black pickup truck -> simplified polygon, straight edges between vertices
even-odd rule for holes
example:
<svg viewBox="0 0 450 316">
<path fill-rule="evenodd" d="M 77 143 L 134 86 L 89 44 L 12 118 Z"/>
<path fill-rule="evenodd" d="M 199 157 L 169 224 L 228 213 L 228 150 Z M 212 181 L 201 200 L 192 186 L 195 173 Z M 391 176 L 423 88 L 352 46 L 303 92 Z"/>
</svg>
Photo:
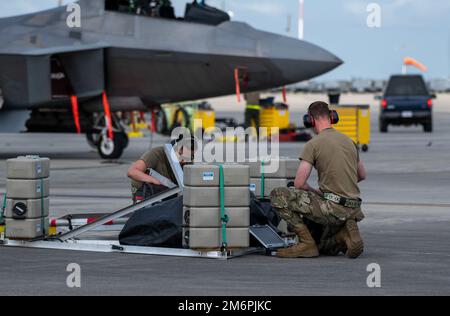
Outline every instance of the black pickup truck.
<svg viewBox="0 0 450 316">
<path fill-rule="evenodd" d="M 432 115 L 433 109 L 433 100 L 437 97 L 430 93 L 422 76 L 418 75 L 396 75 L 391 77 L 384 93 L 383 97 L 376 97 L 381 100 L 380 119 L 380 133 L 388 133 L 388 125 L 403 125 L 407 126 L 414 125 L 423 125 L 424 131 L 430 133 L 433 131 L 433 119 Z"/>
</svg>

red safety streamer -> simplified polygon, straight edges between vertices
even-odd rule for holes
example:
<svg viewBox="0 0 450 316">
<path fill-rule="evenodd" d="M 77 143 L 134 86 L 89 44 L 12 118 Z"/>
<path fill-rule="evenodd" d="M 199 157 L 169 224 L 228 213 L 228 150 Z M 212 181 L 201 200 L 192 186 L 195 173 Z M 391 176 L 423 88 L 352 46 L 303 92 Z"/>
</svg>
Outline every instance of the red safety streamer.
<svg viewBox="0 0 450 316">
<path fill-rule="evenodd" d="M 77 96 L 73 95 L 72 97 L 71 95 L 72 112 L 74 120 L 74 123 L 76 128 L 77 134 L 81 134 L 81 129 L 79 117 L 79 111 L 78 100 Z"/>
<path fill-rule="evenodd" d="M 110 107 L 106 93 L 107 92 L 103 92 L 102 96 L 104 109 L 106 120 L 108 131 L 108 138 L 112 141 L 114 137 L 112 123 L 112 118 L 111 114 Z"/>
<path fill-rule="evenodd" d="M 236 91 L 237 99 L 240 104 L 241 101 L 241 92 L 240 85 L 239 70 L 237 67 L 234 72 L 235 81 L 236 85 Z"/>
<path fill-rule="evenodd" d="M 283 98 L 283 102 L 286 103 L 287 103 L 287 91 L 285 85 L 282 90 Z"/>
<path fill-rule="evenodd" d="M 145 124 L 146 123 L 147 123 L 145 115 L 145 112 L 141 111 L 140 114 L 140 122 Z M 150 124 L 147 124 L 148 131 L 149 129 L 151 132 L 152 128 L 150 125 Z"/>
</svg>

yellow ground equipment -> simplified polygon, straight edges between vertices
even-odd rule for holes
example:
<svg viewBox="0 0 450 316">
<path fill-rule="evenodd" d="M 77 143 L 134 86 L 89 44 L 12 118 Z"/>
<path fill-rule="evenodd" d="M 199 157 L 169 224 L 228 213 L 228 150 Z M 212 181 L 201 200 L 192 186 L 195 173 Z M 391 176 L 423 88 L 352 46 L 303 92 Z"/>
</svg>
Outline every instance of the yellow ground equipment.
<svg viewBox="0 0 450 316">
<path fill-rule="evenodd" d="M 268 127 L 266 128 L 274 127 L 278 127 L 280 130 L 289 128 L 289 109 L 288 105 L 281 103 L 277 103 L 270 106 L 266 106 L 261 109 L 261 117 L 260 115 L 261 123 L 261 127 Z"/>
<path fill-rule="evenodd" d="M 192 125 L 192 132 L 195 133 L 197 132 L 197 129 L 202 128 L 203 132 L 207 130 L 215 127 L 215 123 L 216 119 L 215 111 L 212 108 L 208 103 L 203 103 L 198 105 L 194 108 L 194 110 L 192 116 L 191 127 Z M 197 126 L 196 121 L 197 120 L 201 120 L 202 122 L 201 126 Z"/>
<path fill-rule="evenodd" d="M 270 136 L 271 132 L 270 128 L 276 127 L 280 129 L 280 131 L 288 129 L 290 126 L 290 122 L 289 105 L 282 103 L 275 103 L 265 104 L 263 103 L 261 107 L 260 118 L 260 122 L 261 126 L 268 129 L 268 135 L 262 135 L 265 136 Z"/>
<path fill-rule="evenodd" d="M 157 116 L 157 132 L 163 134 L 170 134 L 173 129 L 177 127 L 185 127 L 190 129 L 194 133 L 201 126 L 194 126 L 195 119 L 199 119 L 202 120 L 202 127 L 203 131 L 207 130 L 215 126 L 215 113 L 210 104 L 206 102 L 190 102 L 192 103 L 170 104 L 163 105 Z"/>
<path fill-rule="evenodd" d="M 131 138 L 143 138 L 145 134 L 141 131 L 144 129 L 148 129 L 148 125 L 146 125 L 145 121 L 143 122 L 138 122 L 140 121 L 138 117 L 137 116 L 138 113 L 135 111 L 133 111 L 129 113 L 130 117 L 130 121 L 129 128 L 128 137 Z"/>
<path fill-rule="evenodd" d="M 338 112 L 340 120 L 338 124 L 334 126 L 338 131 L 348 136 L 359 146 L 361 146 L 362 151 L 366 152 L 369 150 L 370 138 L 370 107 L 367 105 L 357 106 L 359 105 L 340 105 L 338 106 L 334 106 L 334 109 Z"/>
</svg>

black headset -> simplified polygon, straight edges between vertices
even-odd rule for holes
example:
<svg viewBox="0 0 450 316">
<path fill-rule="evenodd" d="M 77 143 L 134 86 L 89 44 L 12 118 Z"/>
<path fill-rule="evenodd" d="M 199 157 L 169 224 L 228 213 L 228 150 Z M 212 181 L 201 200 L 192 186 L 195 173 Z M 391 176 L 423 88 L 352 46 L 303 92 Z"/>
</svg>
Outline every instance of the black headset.
<svg viewBox="0 0 450 316">
<path fill-rule="evenodd" d="M 184 144 L 185 145 L 190 145 L 190 149 L 193 150 L 197 150 L 198 146 L 197 138 L 194 136 L 187 137 L 185 140 L 183 134 L 179 134 L 178 138 L 171 140 L 170 144 L 174 147 L 181 143 L 182 141 Z"/>
<path fill-rule="evenodd" d="M 313 128 L 317 125 L 316 124 L 314 117 L 311 115 L 310 110 L 309 108 L 308 110 L 308 114 L 304 115 L 303 120 L 303 121 L 305 128 Z M 329 110 L 330 120 L 332 125 L 334 125 L 339 123 L 339 116 L 336 110 Z"/>
<path fill-rule="evenodd" d="M 184 139 L 184 135 L 182 134 L 181 134 L 177 137 L 179 138 L 173 139 L 171 140 L 170 143 L 172 146 L 173 147 L 174 147 Z"/>
</svg>

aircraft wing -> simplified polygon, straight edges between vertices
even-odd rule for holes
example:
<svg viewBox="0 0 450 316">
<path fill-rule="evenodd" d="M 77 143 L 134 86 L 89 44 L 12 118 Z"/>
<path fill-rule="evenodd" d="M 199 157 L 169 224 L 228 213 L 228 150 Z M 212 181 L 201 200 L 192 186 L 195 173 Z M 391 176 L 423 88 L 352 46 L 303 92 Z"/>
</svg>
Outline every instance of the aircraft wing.
<svg viewBox="0 0 450 316">
<path fill-rule="evenodd" d="M 49 55 L 59 53 L 73 52 L 104 48 L 107 44 L 99 42 L 98 37 L 82 36 L 81 28 L 71 28 L 67 23 L 68 13 L 65 6 L 55 9 L 14 17 L 0 19 L 0 37 L 1 41 L 0 50 L 0 55 L 17 55 L 28 56 Z M 102 3 L 97 1 L 91 3 L 83 1 L 79 3 L 85 8 L 81 11 L 83 19 L 102 15 L 101 7 L 92 7 L 92 3 Z"/>
</svg>

